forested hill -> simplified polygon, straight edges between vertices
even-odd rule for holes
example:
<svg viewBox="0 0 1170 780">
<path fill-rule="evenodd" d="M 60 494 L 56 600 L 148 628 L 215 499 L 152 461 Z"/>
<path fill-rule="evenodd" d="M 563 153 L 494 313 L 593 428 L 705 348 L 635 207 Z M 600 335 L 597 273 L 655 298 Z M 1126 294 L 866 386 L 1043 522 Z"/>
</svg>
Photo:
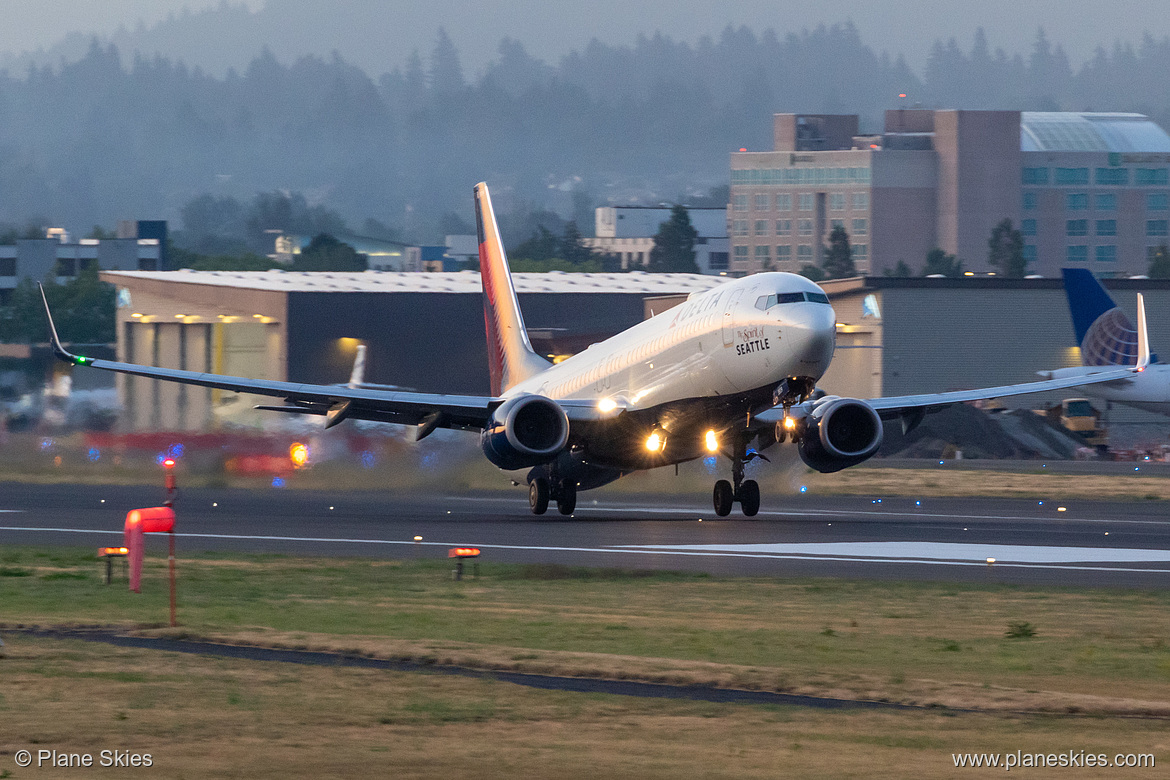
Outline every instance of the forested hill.
<svg viewBox="0 0 1170 780">
<path fill-rule="evenodd" d="M 287 62 L 265 50 L 245 68 L 216 77 L 165 58 L 134 59 L 96 41 L 77 62 L 0 74 L 0 222 L 20 226 L 37 217 L 80 230 L 126 218 L 178 218 L 184 204 L 203 194 L 249 199 L 258 192 L 293 191 L 339 212 L 354 224 L 372 216 L 413 241 L 434 241 L 447 211 L 469 219 L 471 186 L 482 178 L 492 183 L 504 208 L 551 208 L 587 220 L 590 206 L 612 201 L 653 203 L 697 196 L 726 181 L 729 150 L 771 147 L 771 113 L 784 111 L 861 113 L 863 130 L 878 131 L 882 111 L 902 103 L 942 107 L 1141 111 L 1164 123 L 1170 116 L 1170 39 L 1115 47 L 1074 68 L 1059 46 L 1039 34 L 1030 53 L 994 52 L 979 33 L 971 50 L 940 41 L 922 74 L 865 46 L 856 28 L 847 24 L 787 35 L 731 28 L 691 45 L 660 36 L 640 38 L 634 46 L 612 46 L 596 41 L 554 64 L 535 60 L 516 40 L 501 41 L 496 59 L 476 78 L 467 77 L 456 49 L 442 31 L 401 70 L 373 75 L 348 64 L 341 55 Z"/>
</svg>

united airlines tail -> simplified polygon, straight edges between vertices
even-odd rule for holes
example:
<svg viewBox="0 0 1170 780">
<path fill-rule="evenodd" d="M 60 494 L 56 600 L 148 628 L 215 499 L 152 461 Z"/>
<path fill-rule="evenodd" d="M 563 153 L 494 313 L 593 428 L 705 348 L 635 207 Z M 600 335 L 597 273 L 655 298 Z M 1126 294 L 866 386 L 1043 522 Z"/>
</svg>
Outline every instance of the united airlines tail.
<svg viewBox="0 0 1170 780">
<path fill-rule="evenodd" d="M 485 323 L 492 396 L 497 396 L 516 384 L 549 368 L 551 363 L 535 353 L 528 339 L 486 183 L 478 183 L 474 189 L 481 278 L 484 297 Z"/>
<path fill-rule="evenodd" d="M 1064 284 L 1077 341 L 1081 351 L 1082 363 L 1087 366 L 1136 365 L 1138 358 L 1138 337 L 1137 330 L 1127 316 L 1115 303 L 1100 283 L 1087 268 L 1065 268 L 1063 272 Z"/>
</svg>

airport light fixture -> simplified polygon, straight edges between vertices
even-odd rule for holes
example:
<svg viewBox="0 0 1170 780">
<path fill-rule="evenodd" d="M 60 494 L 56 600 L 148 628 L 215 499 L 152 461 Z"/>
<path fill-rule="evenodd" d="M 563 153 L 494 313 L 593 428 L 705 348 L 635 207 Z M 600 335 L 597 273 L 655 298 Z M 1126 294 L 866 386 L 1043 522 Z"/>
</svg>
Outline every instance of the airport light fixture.
<svg viewBox="0 0 1170 780">
<path fill-rule="evenodd" d="M 456 560 L 456 567 L 453 573 L 454 580 L 461 580 L 463 572 L 463 564 L 465 559 L 475 559 L 474 577 L 478 578 L 478 558 L 481 553 L 480 548 L 470 547 L 449 548 L 448 557 Z"/>
<path fill-rule="evenodd" d="M 302 468 L 308 464 L 310 455 L 308 446 L 299 442 L 295 442 L 290 446 L 289 453 L 289 458 L 295 468 Z"/>
<path fill-rule="evenodd" d="M 106 566 L 105 583 L 107 586 L 111 584 L 113 571 L 113 560 L 116 558 L 126 559 L 129 554 L 129 548 L 124 546 L 117 547 L 104 547 L 98 548 L 98 556 L 106 558 Z"/>
</svg>

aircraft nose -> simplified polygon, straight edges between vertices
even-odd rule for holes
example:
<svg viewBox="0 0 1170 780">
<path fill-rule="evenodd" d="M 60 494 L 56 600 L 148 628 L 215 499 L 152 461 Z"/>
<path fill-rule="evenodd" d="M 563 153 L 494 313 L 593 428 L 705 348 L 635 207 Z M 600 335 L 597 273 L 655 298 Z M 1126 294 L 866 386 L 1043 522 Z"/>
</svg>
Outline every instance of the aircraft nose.
<svg viewBox="0 0 1170 780">
<path fill-rule="evenodd" d="M 832 359 L 835 348 L 836 320 L 833 310 L 827 306 L 818 306 L 802 316 L 789 330 L 792 353 L 804 375 L 819 377 L 827 370 Z"/>
</svg>

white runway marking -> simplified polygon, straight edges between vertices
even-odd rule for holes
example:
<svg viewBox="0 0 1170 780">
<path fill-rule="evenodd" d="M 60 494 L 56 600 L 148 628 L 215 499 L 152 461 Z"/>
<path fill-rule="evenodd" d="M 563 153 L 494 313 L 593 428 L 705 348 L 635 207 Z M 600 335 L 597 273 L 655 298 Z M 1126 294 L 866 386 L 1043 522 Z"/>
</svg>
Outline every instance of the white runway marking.
<svg viewBox="0 0 1170 780">
<path fill-rule="evenodd" d="M 1094 518 L 1057 515 L 1054 510 L 1050 516 L 1044 513 L 1028 515 L 965 514 L 917 511 L 909 512 L 856 509 L 803 509 L 775 510 L 761 509 L 757 517 L 793 518 L 798 519 L 868 517 L 924 520 L 935 519 L 990 521 L 1022 521 L 1051 520 L 1063 523 L 1133 524 L 1140 525 L 1166 525 L 1170 520 L 1141 520 L 1121 518 Z M 611 512 L 700 517 L 717 521 L 709 505 L 697 506 L 654 506 L 631 504 L 579 504 L 575 515 L 586 520 L 592 512 Z M 493 502 L 519 506 L 517 498 L 450 496 L 447 501 L 484 503 Z M 728 520 L 744 519 L 732 515 Z M 1057 504 L 1052 503 L 1053 510 Z"/>
<path fill-rule="evenodd" d="M 347 544 L 446 547 L 473 545 L 484 549 L 631 555 L 753 558 L 785 560 L 952 566 L 986 566 L 987 557 L 996 557 L 995 567 L 1032 568 L 1170 574 L 1170 569 L 1134 568 L 1102 564 L 1115 563 L 1170 562 L 1170 551 L 1121 548 L 1036 547 L 1028 546 L 963 544 L 927 542 L 881 542 L 799 543 L 786 544 L 625 546 L 581 547 L 496 544 L 470 541 L 448 542 L 376 539 L 194 533 L 176 533 L 176 537 L 187 538 L 295 542 L 321 544 Z M 25 527 L 0 527 L 0 531 L 14 531 L 121 536 L 123 532 L 104 529 Z"/>
<path fill-rule="evenodd" d="M 638 549 L 673 551 L 718 552 L 799 556 L 813 558 L 829 557 L 887 561 L 911 560 L 920 561 L 973 561 L 986 563 L 989 557 L 997 563 L 1030 563 L 1034 564 L 1108 562 L 1170 562 L 1170 551 L 1157 549 L 1072 547 L 909 541 L 886 541 L 882 542 L 850 542 L 708 545 L 636 545 Z"/>
</svg>

